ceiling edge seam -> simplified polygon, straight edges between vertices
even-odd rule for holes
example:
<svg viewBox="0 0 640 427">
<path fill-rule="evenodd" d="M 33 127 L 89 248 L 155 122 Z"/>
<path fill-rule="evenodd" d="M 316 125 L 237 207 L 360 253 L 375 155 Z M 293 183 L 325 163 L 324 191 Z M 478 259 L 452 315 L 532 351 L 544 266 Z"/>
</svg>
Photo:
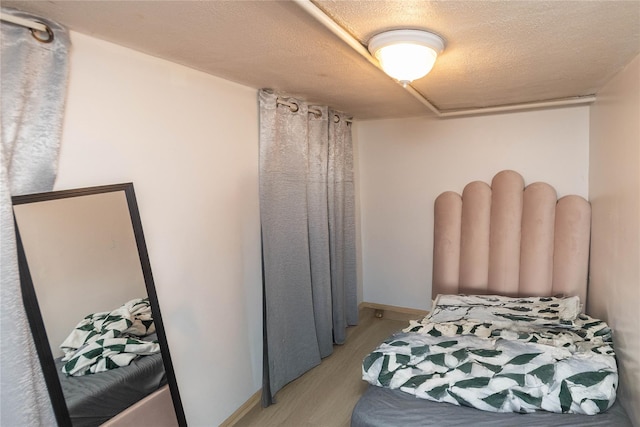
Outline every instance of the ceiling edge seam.
<svg viewBox="0 0 640 427">
<path fill-rule="evenodd" d="M 403 87 L 415 98 L 440 118 L 485 114 L 512 111 L 518 111 L 542 108 L 550 108 L 574 105 L 588 104 L 593 103 L 596 99 L 595 95 L 582 96 L 567 98 L 512 104 L 499 106 L 454 110 L 441 110 L 432 103 L 422 94 L 410 85 Z M 310 0 L 292 0 L 297 4 L 307 13 L 344 42 L 356 52 L 366 59 L 377 68 L 384 72 L 379 63 L 360 42 L 317 6 Z"/>
<path fill-rule="evenodd" d="M 512 111 L 518 111 L 543 108 L 551 108 L 575 105 L 580 105 L 593 103 L 596 99 L 596 95 L 583 96 L 539 101 L 513 104 L 469 109 L 451 110 L 440 111 L 440 117 L 451 117 L 492 113 Z"/>
<path fill-rule="evenodd" d="M 360 42 L 343 28 L 328 15 L 314 4 L 311 0 L 294 0 L 301 8 L 349 46 L 357 53 L 366 59 L 377 68 L 383 72 L 386 76 L 390 78 L 382 69 L 379 63 Z M 430 109 L 434 113 L 439 117 L 441 114 L 440 110 L 435 106 L 424 96 L 412 87 L 408 85 L 404 88 L 419 101 Z M 401 85 L 400 83 L 393 79 L 393 81 Z"/>
</svg>

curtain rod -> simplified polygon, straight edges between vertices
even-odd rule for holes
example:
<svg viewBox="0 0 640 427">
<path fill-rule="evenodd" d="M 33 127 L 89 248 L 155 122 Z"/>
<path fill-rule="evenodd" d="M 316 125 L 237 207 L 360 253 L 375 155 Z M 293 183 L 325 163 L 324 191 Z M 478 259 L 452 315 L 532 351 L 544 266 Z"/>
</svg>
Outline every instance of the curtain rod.
<svg viewBox="0 0 640 427">
<path fill-rule="evenodd" d="M 48 43 L 53 41 L 54 35 L 52 30 L 45 24 L 33 20 L 20 17 L 0 12 L 0 20 L 18 25 L 27 28 L 31 31 L 32 36 L 39 42 Z M 46 38 L 45 38 L 40 34 L 46 34 Z"/>
<path fill-rule="evenodd" d="M 298 112 L 299 106 L 297 103 L 284 100 L 280 98 L 277 98 L 276 101 L 277 104 L 288 106 L 292 112 Z M 315 115 L 317 117 L 322 117 L 322 110 L 318 108 L 312 106 L 308 106 L 308 112 Z M 337 114 L 333 116 L 336 123 L 341 120 Z M 352 123 L 352 119 L 345 119 L 345 122 Z"/>
<path fill-rule="evenodd" d="M 47 26 L 39 22 L 15 16 L 5 13 L 0 12 L 0 20 L 8 22 L 25 27 L 31 29 L 44 32 L 47 32 Z"/>
</svg>

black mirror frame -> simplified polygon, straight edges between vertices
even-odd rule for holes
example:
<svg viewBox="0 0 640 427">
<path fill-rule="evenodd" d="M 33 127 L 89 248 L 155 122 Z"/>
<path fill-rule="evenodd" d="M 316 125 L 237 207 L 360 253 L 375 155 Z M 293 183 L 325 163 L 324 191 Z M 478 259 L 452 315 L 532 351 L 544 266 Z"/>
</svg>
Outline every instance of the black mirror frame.
<svg viewBox="0 0 640 427">
<path fill-rule="evenodd" d="M 124 191 L 128 206 L 148 297 L 153 315 L 168 383 L 178 423 L 182 427 L 187 427 L 186 419 L 179 392 L 164 328 L 144 236 L 142 226 L 134 190 L 133 183 L 117 184 L 31 194 L 16 196 L 12 196 L 12 204 L 17 205 L 52 200 L 120 191 Z M 39 306 L 36 294 L 14 213 L 14 222 L 21 287 L 24 305 L 29 323 L 57 422 L 59 427 L 72 427 L 71 420 L 60 383 Z"/>
</svg>

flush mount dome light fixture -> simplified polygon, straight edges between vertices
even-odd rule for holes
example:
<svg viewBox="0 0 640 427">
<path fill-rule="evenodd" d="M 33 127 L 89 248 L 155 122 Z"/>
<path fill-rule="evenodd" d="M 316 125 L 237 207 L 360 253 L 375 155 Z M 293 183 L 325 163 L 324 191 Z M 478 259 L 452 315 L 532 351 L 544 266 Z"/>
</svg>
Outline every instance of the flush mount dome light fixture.
<svg viewBox="0 0 640 427">
<path fill-rule="evenodd" d="M 428 31 L 416 30 L 393 30 L 380 33 L 371 38 L 368 45 L 368 49 L 378 60 L 382 68 L 388 75 L 397 80 L 404 86 L 417 79 L 423 77 L 431 71 L 438 55 L 444 50 L 444 40 L 439 36 Z"/>
</svg>

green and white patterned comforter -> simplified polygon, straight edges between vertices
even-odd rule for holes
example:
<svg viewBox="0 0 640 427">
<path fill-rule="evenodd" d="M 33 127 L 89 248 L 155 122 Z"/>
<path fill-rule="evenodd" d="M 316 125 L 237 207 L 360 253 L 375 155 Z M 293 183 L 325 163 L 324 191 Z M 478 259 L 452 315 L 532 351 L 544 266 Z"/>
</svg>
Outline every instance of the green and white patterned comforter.
<svg viewBox="0 0 640 427">
<path fill-rule="evenodd" d="M 433 312 L 420 322 L 412 321 L 409 327 L 387 340 L 363 360 L 363 379 L 374 385 L 401 390 L 421 398 L 497 412 L 531 412 L 541 410 L 560 413 L 596 414 L 609 408 L 615 401 L 618 377 L 611 332 L 604 322 L 579 313 L 581 305 L 572 299 L 548 298 L 511 298 L 488 296 L 439 296 L 435 303 Z"/>
<path fill-rule="evenodd" d="M 93 313 L 87 316 L 79 323 L 60 346 L 65 354 L 62 360 L 66 362 L 61 371 L 69 376 L 79 376 L 101 372 L 129 365 L 137 357 L 161 352 L 157 341 L 145 341 L 138 338 L 155 332 L 155 327 L 148 298 L 131 300 L 117 309 L 110 312 Z"/>
</svg>

